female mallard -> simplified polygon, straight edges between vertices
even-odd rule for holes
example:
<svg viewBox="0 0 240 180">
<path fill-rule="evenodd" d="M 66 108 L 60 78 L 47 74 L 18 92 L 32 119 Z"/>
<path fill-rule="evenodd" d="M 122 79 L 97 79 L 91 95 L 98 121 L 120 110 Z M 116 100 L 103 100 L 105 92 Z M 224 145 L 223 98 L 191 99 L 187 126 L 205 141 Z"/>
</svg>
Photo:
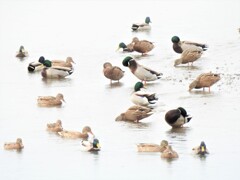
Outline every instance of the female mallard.
<svg viewBox="0 0 240 180">
<path fill-rule="evenodd" d="M 157 72 L 141 65 L 136 62 L 132 57 L 129 56 L 125 58 L 122 63 L 124 66 L 128 67 L 135 76 L 142 81 L 144 81 L 146 85 L 146 80 L 147 81 L 154 81 L 161 78 L 160 76 L 162 76 L 162 73 Z"/>
<path fill-rule="evenodd" d="M 210 87 L 221 79 L 219 74 L 216 74 L 211 72 L 208 73 L 204 73 L 198 76 L 197 79 L 192 82 L 189 86 L 189 91 L 190 91 L 194 88 L 196 89 L 203 88 L 203 91 L 206 86 L 209 90 L 210 93 Z"/>
<path fill-rule="evenodd" d="M 197 50 L 198 51 L 206 51 L 208 47 L 206 44 L 204 44 L 188 41 L 180 41 L 180 38 L 177 36 L 173 36 L 171 40 L 173 43 L 173 50 L 177 53 L 181 53 L 185 50 L 191 48 L 193 48 Z"/>
<path fill-rule="evenodd" d="M 166 148 L 168 145 L 168 141 L 164 140 L 162 140 L 160 144 L 161 145 L 149 143 L 141 143 L 137 145 L 138 151 L 139 152 L 163 152 Z"/>
<path fill-rule="evenodd" d="M 4 149 L 9 150 L 22 150 L 20 149 L 24 148 L 22 141 L 22 139 L 20 138 L 18 138 L 15 143 L 5 143 L 4 145 Z"/>
<path fill-rule="evenodd" d="M 43 78 L 56 79 L 64 78 L 72 74 L 73 73 L 73 69 L 68 67 L 54 66 L 53 67 L 47 68 L 48 67 L 43 68 L 43 71 L 42 69 L 41 74 Z"/>
<path fill-rule="evenodd" d="M 188 123 L 191 119 L 192 117 L 191 116 L 187 114 L 187 112 L 184 108 L 180 107 L 179 108 L 171 110 L 168 111 L 165 115 L 165 119 L 168 124 L 174 128 L 181 127 L 186 123 Z"/>
<path fill-rule="evenodd" d="M 142 90 L 144 87 L 142 82 L 137 82 L 134 87 L 134 91 L 131 96 L 131 100 L 134 104 L 142 106 L 147 106 L 153 104 L 155 104 L 158 99 L 156 96 L 156 93 L 152 93 Z"/>
<path fill-rule="evenodd" d="M 56 97 L 52 96 L 39 96 L 37 100 L 39 106 L 58 106 L 62 104 L 62 101 L 66 102 L 65 101 L 63 96 L 60 92 Z"/>
<path fill-rule="evenodd" d="M 79 138 L 86 139 L 87 139 L 90 134 L 93 135 L 93 134 L 90 127 L 89 126 L 85 126 L 82 130 L 82 132 L 76 131 L 70 131 L 64 130 L 57 133 L 61 136 L 61 137 L 75 139 Z"/>
<path fill-rule="evenodd" d="M 63 131 L 62 123 L 61 120 L 58 120 L 54 123 L 47 124 L 47 130 L 51 132 L 58 132 Z"/>
<path fill-rule="evenodd" d="M 161 157 L 164 158 L 169 159 L 178 158 L 178 153 L 172 149 L 172 146 L 168 145 L 164 151 L 162 152 Z"/>
<path fill-rule="evenodd" d="M 124 71 L 120 70 L 122 69 L 116 66 L 112 66 L 112 64 L 108 62 L 107 62 L 103 64 L 103 73 L 106 78 L 110 79 L 110 84 L 112 84 L 112 81 L 116 81 L 120 82 L 119 81 L 124 75 Z"/>
<path fill-rule="evenodd" d="M 139 31 L 150 30 L 151 28 L 150 24 L 148 23 L 151 23 L 150 17 L 146 17 L 145 19 L 145 23 L 136 23 L 132 24 L 132 30 L 135 31 Z"/>
<path fill-rule="evenodd" d="M 149 41 L 145 40 L 140 40 L 136 37 L 134 37 L 132 41 L 133 45 L 133 50 L 137 52 L 142 53 L 142 55 L 146 54 L 151 51 L 154 47 L 153 43 Z"/>
<path fill-rule="evenodd" d="M 175 60 L 174 66 L 176 66 L 180 64 L 188 64 L 188 66 L 190 62 L 192 66 L 193 64 L 193 62 L 199 59 L 202 55 L 202 50 L 198 50 L 194 48 L 191 48 L 184 50 L 182 53 L 180 58 Z"/>
<path fill-rule="evenodd" d="M 137 123 L 141 120 L 148 117 L 153 114 L 152 109 L 147 107 L 139 106 L 134 106 L 130 107 L 126 112 L 120 114 L 115 120 L 118 121 L 128 121 L 137 122 Z"/>
<path fill-rule="evenodd" d="M 21 57 L 19 58 L 27 57 L 28 56 L 28 52 L 24 49 L 24 46 L 20 46 L 20 48 L 18 52 L 16 53 L 16 57 Z"/>
<path fill-rule="evenodd" d="M 199 146 L 195 147 L 192 149 L 194 154 L 198 155 L 202 155 L 203 156 L 207 154 L 209 154 L 209 152 L 207 148 L 205 143 L 203 142 L 205 141 L 202 141 Z"/>
<path fill-rule="evenodd" d="M 42 63 L 38 62 L 33 62 L 29 63 L 28 67 L 28 71 L 31 72 L 42 70 L 44 67 L 44 65 Z"/>
<path fill-rule="evenodd" d="M 52 61 L 52 66 L 54 66 L 67 67 L 72 68 L 73 67 L 72 63 L 74 63 L 75 65 L 75 63 L 72 58 L 73 57 L 67 57 L 66 61 L 60 60 L 52 60 L 51 63 Z"/>
<path fill-rule="evenodd" d="M 119 44 L 117 51 L 122 48 L 123 50 L 123 52 L 133 52 L 134 51 L 133 46 L 135 44 L 131 43 L 127 45 L 124 43 L 122 42 L 120 43 Z"/>
</svg>

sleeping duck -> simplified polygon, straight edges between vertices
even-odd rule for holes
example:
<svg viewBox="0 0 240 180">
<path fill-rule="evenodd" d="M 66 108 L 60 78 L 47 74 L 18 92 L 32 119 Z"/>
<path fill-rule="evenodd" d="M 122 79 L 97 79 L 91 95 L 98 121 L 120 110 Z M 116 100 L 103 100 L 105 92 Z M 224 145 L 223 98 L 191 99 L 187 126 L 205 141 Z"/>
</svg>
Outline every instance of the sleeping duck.
<svg viewBox="0 0 240 180">
<path fill-rule="evenodd" d="M 22 141 L 21 137 L 20 139 L 19 137 L 16 141 L 16 142 L 9 143 L 5 143 L 4 145 L 4 149 L 9 150 L 22 150 L 20 149 L 24 148 Z"/>
<path fill-rule="evenodd" d="M 164 140 L 162 140 L 160 144 L 161 145 L 149 143 L 141 143 L 137 145 L 138 152 L 163 152 L 166 148 L 168 145 L 168 141 Z"/>
<path fill-rule="evenodd" d="M 188 41 L 180 41 L 180 38 L 177 36 L 173 36 L 171 40 L 173 43 L 173 50 L 177 53 L 181 53 L 185 50 L 191 48 L 193 48 L 198 51 L 206 51 L 208 47 L 206 44 L 204 44 Z"/>
<path fill-rule="evenodd" d="M 110 84 L 112 84 L 112 81 L 116 81 L 120 82 L 119 81 L 124 75 L 124 71 L 120 68 L 117 66 L 112 66 L 112 64 L 108 62 L 107 62 L 103 64 L 103 73 L 106 78 L 110 79 Z"/>
<path fill-rule="evenodd" d="M 190 91 L 194 88 L 196 89 L 203 88 L 203 91 L 206 86 L 209 90 L 210 93 L 210 87 L 221 79 L 219 74 L 216 74 L 211 72 L 208 73 L 204 73 L 198 76 L 197 79 L 192 82 L 189 86 L 189 91 Z"/>
<path fill-rule="evenodd" d="M 82 130 L 82 132 L 76 131 L 70 131 L 64 130 L 57 133 L 61 136 L 61 137 L 75 139 L 79 138 L 83 139 L 87 139 L 90 134 L 93 135 L 91 128 L 89 126 L 85 126 Z"/>
<path fill-rule="evenodd" d="M 18 52 L 16 53 L 16 57 L 23 58 L 28 56 L 28 52 L 24 49 L 24 46 L 20 46 L 20 48 Z"/>
<path fill-rule="evenodd" d="M 47 131 L 54 132 L 59 132 L 63 130 L 62 124 L 61 120 L 57 120 L 55 123 L 51 123 L 47 124 Z"/>
<path fill-rule="evenodd" d="M 135 31 L 139 31 L 150 30 L 151 28 L 150 24 L 148 23 L 151 23 L 150 17 L 146 17 L 145 19 L 145 23 L 136 23 L 132 24 L 132 30 Z"/>
<path fill-rule="evenodd" d="M 165 119 L 168 124 L 174 128 L 182 127 L 185 123 L 188 123 L 191 119 L 192 117 L 191 116 L 187 114 L 187 112 L 184 108 L 180 107 L 179 108 L 171 110 L 168 111 L 165 115 Z"/>
<path fill-rule="evenodd" d="M 50 67 L 44 67 L 41 72 L 41 74 L 43 78 L 52 79 L 59 79 L 64 78 L 72 74 L 73 73 L 73 69 L 68 67 L 54 66 Z"/>
<path fill-rule="evenodd" d="M 202 50 L 199 50 L 195 48 L 189 48 L 185 50 L 182 53 L 180 58 L 175 60 L 174 65 L 175 66 L 182 64 L 188 64 L 188 67 L 190 62 L 192 67 L 193 66 L 193 62 L 199 59 L 202 55 Z"/>
<path fill-rule="evenodd" d="M 73 67 L 72 63 L 75 64 L 75 63 L 72 58 L 73 57 L 68 57 L 67 56 L 66 61 L 60 60 L 53 60 L 51 61 L 52 65 L 52 66 L 56 66 L 65 67 L 72 68 Z"/>
<path fill-rule="evenodd" d="M 122 62 L 123 66 L 129 67 L 129 68 L 131 71 L 135 76 L 146 84 L 146 81 L 154 81 L 161 78 L 162 74 L 162 73 L 157 72 L 141 65 L 136 62 L 132 57 L 128 56 Z"/>
<path fill-rule="evenodd" d="M 155 104 L 158 99 L 156 96 L 156 93 L 154 93 L 148 92 L 143 90 L 144 86 L 142 82 L 137 82 L 134 87 L 134 91 L 131 96 L 131 100 L 134 104 L 142 106 L 147 106 L 153 104 Z"/>
<path fill-rule="evenodd" d="M 194 154 L 203 156 L 207 154 L 209 154 L 209 152 L 204 141 L 202 141 L 199 146 L 195 147 L 192 149 Z"/>
<path fill-rule="evenodd" d="M 51 106 L 58 106 L 62 105 L 62 101 L 66 102 L 65 101 L 63 95 L 64 94 L 58 93 L 56 97 L 52 96 L 39 96 L 37 100 L 39 106 L 46 106 L 44 107 Z"/>
<path fill-rule="evenodd" d="M 120 43 L 119 44 L 117 51 L 122 48 L 123 50 L 123 52 L 133 52 L 134 51 L 133 46 L 134 45 L 131 41 L 131 43 L 127 45 L 126 44 L 122 42 Z"/>
<path fill-rule="evenodd" d="M 153 43 L 149 41 L 145 40 L 140 40 L 136 37 L 134 37 L 132 41 L 133 46 L 133 50 L 142 54 L 143 55 L 144 55 L 151 51 L 154 47 Z"/>
<path fill-rule="evenodd" d="M 164 151 L 162 152 L 161 157 L 164 158 L 169 159 L 178 158 L 178 153 L 172 149 L 172 146 L 168 145 Z"/>
</svg>

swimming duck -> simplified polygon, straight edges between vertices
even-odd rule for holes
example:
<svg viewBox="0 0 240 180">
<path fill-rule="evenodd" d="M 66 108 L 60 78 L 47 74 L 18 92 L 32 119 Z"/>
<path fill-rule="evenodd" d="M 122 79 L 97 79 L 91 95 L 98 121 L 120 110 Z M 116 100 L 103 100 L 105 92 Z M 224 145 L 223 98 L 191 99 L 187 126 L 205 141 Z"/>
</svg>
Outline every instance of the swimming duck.
<svg viewBox="0 0 240 180">
<path fill-rule="evenodd" d="M 124 75 L 124 71 L 120 70 L 122 69 L 116 66 L 112 66 L 112 64 L 108 62 L 107 62 L 103 64 L 103 73 L 106 78 L 110 79 L 110 84 L 112 84 L 112 81 L 116 81 L 120 82 L 119 81 Z"/>
<path fill-rule="evenodd" d="M 134 37 L 132 41 L 133 45 L 133 50 L 137 52 L 142 53 L 142 55 L 144 55 L 151 51 L 154 47 L 153 43 L 149 41 L 145 40 L 140 40 L 136 37 Z"/>
<path fill-rule="evenodd" d="M 194 88 L 196 89 L 203 88 L 203 91 L 206 86 L 209 90 L 210 93 L 210 87 L 221 79 L 219 74 L 216 74 L 211 72 L 208 73 L 204 73 L 198 76 L 197 79 L 192 82 L 189 86 L 189 91 L 190 91 Z"/>
<path fill-rule="evenodd" d="M 66 61 L 60 60 L 52 60 L 51 63 L 52 61 L 52 66 L 54 66 L 67 67 L 72 68 L 73 67 L 72 63 L 74 63 L 75 65 L 75 63 L 72 58 L 73 57 L 67 57 Z"/>
<path fill-rule="evenodd" d="M 46 67 L 42 69 L 41 74 L 43 78 L 55 79 L 59 79 L 64 78 L 72 74 L 73 73 L 73 69 L 68 67 L 54 66 L 53 66 L 49 68 Z"/>
<path fill-rule="evenodd" d="M 52 66 L 52 62 L 49 60 L 47 60 L 42 56 L 40 57 L 38 62 L 42 64 L 46 67 L 51 67 Z"/>
<path fill-rule="evenodd" d="M 122 62 L 123 66 L 129 67 L 129 68 L 131 71 L 135 76 L 146 84 L 146 81 L 154 81 L 161 78 L 162 74 L 162 73 L 157 72 L 141 65 L 136 62 L 132 57 L 128 56 Z"/>
<path fill-rule="evenodd" d="M 141 143 L 137 145 L 138 151 L 139 152 L 162 152 L 166 149 L 168 145 L 168 141 L 164 140 L 162 140 L 160 144 L 161 145 L 149 143 Z"/>
<path fill-rule="evenodd" d="M 131 96 L 131 100 L 134 104 L 142 106 L 147 106 L 153 104 L 155 104 L 158 99 L 156 96 L 156 93 L 154 93 L 148 92 L 143 90 L 144 86 L 142 82 L 137 82 L 134 87 L 134 91 Z"/>
<path fill-rule="evenodd" d="M 164 151 L 162 152 L 161 157 L 164 158 L 170 159 L 177 158 L 178 158 L 178 153 L 172 149 L 172 146 L 168 145 Z"/>
<path fill-rule="evenodd" d="M 206 145 L 204 141 L 202 141 L 199 146 L 195 147 L 192 149 L 194 154 L 203 156 L 207 154 L 209 154 L 209 152 L 207 148 L 206 149 Z"/>
<path fill-rule="evenodd" d="M 22 139 L 20 138 L 18 138 L 15 143 L 5 143 L 4 145 L 4 149 L 9 150 L 15 150 L 13 149 L 18 150 L 22 150 L 20 149 L 24 148 L 22 141 Z"/>
<path fill-rule="evenodd" d="M 134 105 L 136 106 L 132 106 L 125 112 L 120 114 L 115 120 L 118 121 L 128 121 L 137 122 L 137 123 L 141 120 L 148 117 L 153 114 L 152 108 L 151 108 L 140 106 Z"/>
<path fill-rule="evenodd" d="M 132 24 L 132 30 L 135 31 L 150 30 L 151 28 L 151 27 L 149 23 L 151 23 L 150 17 L 146 17 L 145 19 L 145 23 L 136 23 Z"/>
<path fill-rule="evenodd" d="M 97 138 L 95 138 L 91 141 L 87 140 L 86 141 L 82 141 L 82 145 L 85 151 L 100 151 L 101 149 L 99 141 Z"/>
<path fill-rule="evenodd" d="M 61 120 L 57 120 L 55 123 L 51 123 L 47 124 L 47 130 L 53 132 L 59 132 L 63 130 L 62 124 Z"/>
<path fill-rule="evenodd" d="M 29 63 L 28 67 L 28 71 L 31 72 L 39 71 L 43 69 L 44 67 L 45 66 L 41 63 L 37 61 L 38 62 L 33 62 Z"/>
<path fill-rule="evenodd" d="M 89 126 L 85 126 L 82 130 L 82 132 L 76 131 L 70 131 L 64 130 L 57 133 L 61 136 L 61 137 L 75 139 L 79 138 L 83 139 L 87 139 L 90 135 L 93 135 L 91 128 Z"/>
<path fill-rule="evenodd" d="M 39 106 L 58 106 L 62 104 L 62 101 L 66 102 L 65 101 L 63 95 L 64 94 L 58 93 L 56 97 L 52 96 L 39 96 L 37 100 Z"/>
<path fill-rule="evenodd" d="M 20 48 L 18 52 L 16 53 L 16 57 L 21 57 L 19 58 L 27 57 L 28 56 L 28 52 L 24 49 L 24 46 L 20 46 Z"/>
<path fill-rule="evenodd" d="M 198 51 L 206 51 L 208 47 L 206 44 L 204 44 L 188 41 L 180 41 L 180 38 L 177 36 L 173 36 L 171 40 L 173 43 L 173 50 L 177 53 L 181 53 L 185 50 L 189 48 L 193 48 L 197 50 Z"/>
<path fill-rule="evenodd" d="M 165 119 L 168 124 L 174 128 L 182 127 L 185 123 L 188 123 L 191 119 L 192 117 L 191 116 L 187 114 L 187 112 L 184 108 L 180 107 L 176 108 L 178 109 L 169 110 L 165 115 Z"/>
<path fill-rule="evenodd" d="M 188 67 L 190 62 L 192 66 L 193 64 L 193 62 L 199 59 L 202 55 L 202 50 L 198 50 L 195 48 L 191 48 L 184 50 L 182 53 L 180 58 L 175 60 L 174 66 L 176 66 L 180 64 L 188 64 Z"/>
<path fill-rule="evenodd" d="M 120 43 L 119 44 L 117 51 L 122 48 L 123 50 L 123 52 L 133 52 L 134 51 L 133 46 L 134 45 L 131 41 L 131 43 L 127 45 L 126 44 L 122 42 Z"/>
</svg>

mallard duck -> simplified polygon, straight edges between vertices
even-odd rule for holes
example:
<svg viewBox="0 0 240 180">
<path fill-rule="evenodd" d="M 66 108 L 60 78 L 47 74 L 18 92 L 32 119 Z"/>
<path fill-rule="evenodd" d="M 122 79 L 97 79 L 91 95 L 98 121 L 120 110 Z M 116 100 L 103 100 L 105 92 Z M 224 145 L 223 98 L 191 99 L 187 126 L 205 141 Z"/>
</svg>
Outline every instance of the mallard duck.
<svg viewBox="0 0 240 180">
<path fill-rule="evenodd" d="M 93 134 L 90 127 L 89 126 L 85 126 L 82 130 L 82 132 L 76 131 L 70 131 L 64 130 L 57 133 L 61 136 L 61 137 L 74 139 L 81 138 L 83 139 L 87 139 L 89 135 L 93 135 Z"/>
<path fill-rule="evenodd" d="M 46 60 L 42 55 L 39 59 L 39 63 L 43 64 L 45 67 L 52 67 L 52 62 L 50 60 Z"/>
<path fill-rule="evenodd" d="M 62 101 L 66 102 L 65 101 L 63 95 L 64 94 L 58 93 L 56 97 L 52 96 L 39 96 L 37 100 L 39 106 L 58 106 L 62 104 Z"/>
<path fill-rule="evenodd" d="M 42 63 L 38 62 L 33 62 L 29 63 L 28 67 L 28 71 L 31 72 L 39 71 L 43 69 L 45 67 Z"/>
<path fill-rule="evenodd" d="M 61 120 L 57 120 L 55 123 L 51 123 L 47 124 L 47 130 L 53 132 L 59 132 L 63 130 L 62 124 Z"/>
<path fill-rule="evenodd" d="M 135 44 L 131 43 L 127 45 L 124 43 L 122 42 L 120 43 L 119 44 L 117 51 L 122 48 L 123 50 L 123 52 L 133 52 L 134 51 L 133 46 Z"/>
<path fill-rule="evenodd" d="M 187 114 L 187 112 L 184 108 L 180 107 L 176 108 L 178 109 L 169 110 L 165 115 L 165 119 L 167 123 L 171 126 L 175 128 L 180 127 L 181 127 L 186 123 L 188 123 L 191 119 L 192 117 L 191 116 Z"/>
<path fill-rule="evenodd" d="M 164 151 L 162 152 L 161 157 L 164 158 L 170 159 L 177 158 L 178 158 L 178 153 L 172 149 L 172 146 L 168 145 Z"/>
<path fill-rule="evenodd" d="M 125 66 L 128 67 L 135 76 L 146 84 L 146 81 L 154 81 L 161 78 L 162 74 L 162 73 L 157 72 L 141 65 L 136 62 L 132 57 L 129 56 L 125 58 L 122 63 L 124 67 Z"/>
<path fill-rule="evenodd" d="M 120 68 L 116 66 L 112 66 L 112 64 L 108 62 L 107 62 L 103 64 L 103 73 L 106 78 L 110 79 L 110 84 L 112 84 L 112 81 L 116 81 L 120 82 L 119 81 L 124 75 L 124 71 Z"/>
<path fill-rule="evenodd" d="M 203 91 L 206 86 L 209 90 L 210 93 L 210 87 L 221 79 L 219 74 L 216 74 L 211 72 L 208 73 L 204 73 L 198 76 L 197 79 L 192 82 L 189 86 L 189 91 L 190 91 L 194 88 L 196 89 L 203 88 Z"/>
<path fill-rule="evenodd" d="M 46 67 L 42 69 L 41 74 L 43 78 L 55 79 L 59 79 L 64 78 L 72 74 L 73 73 L 73 69 L 68 67 L 55 66 L 48 68 Z"/>
<path fill-rule="evenodd" d="M 28 52 L 24 49 L 24 46 L 20 46 L 20 48 L 18 52 L 16 53 L 16 57 L 21 57 L 19 58 L 27 57 L 28 56 Z"/>
<path fill-rule="evenodd" d="M 100 151 L 101 149 L 101 147 L 98 139 L 96 138 L 94 138 L 93 141 L 88 141 L 90 140 L 85 141 L 82 141 L 82 146 L 85 152 L 86 151 Z"/>
<path fill-rule="evenodd" d="M 132 24 L 132 30 L 135 31 L 150 30 L 151 28 L 151 27 L 149 23 L 151 23 L 150 17 L 146 17 L 145 19 L 145 23 L 136 23 Z"/>
<path fill-rule="evenodd" d="M 180 38 L 177 36 L 173 36 L 171 40 L 173 43 L 173 50 L 177 53 L 181 53 L 185 50 L 191 48 L 193 48 L 198 51 L 206 51 L 208 47 L 206 44 L 204 44 L 188 41 L 180 41 Z"/>
<path fill-rule="evenodd" d="M 147 106 L 153 104 L 155 104 L 158 99 L 156 96 L 156 93 L 154 93 L 148 92 L 143 90 L 144 86 L 142 82 L 137 82 L 134 87 L 134 91 L 131 96 L 131 100 L 134 104 L 142 106 Z"/>
<path fill-rule="evenodd" d="M 151 51 L 154 47 L 153 43 L 149 41 L 145 40 L 140 40 L 136 37 L 134 37 L 132 41 L 133 45 L 133 50 L 137 52 L 142 53 L 142 55 L 146 54 Z"/>
<path fill-rule="evenodd" d="M 17 142 L 9 143 L 5 143 L 4 145 L 4 149 L 9 150 L 22 150 L 20 149 L 24 148 L 22 141 L 22 140 L 23 139 L 19 138 L 15 141 Z"/>
<path fill-rule="evenodd" d="M 149 143 L 141 143 L 137 145 L 138 151 L 139 152 L 163 152 L 166 148 L 168 145 L 168 141 L 164 140 L 162 140 L 160 144 L 161 145 Z"/>
<path fill-rule="evenodd" d="M 195 147 L 192 149 L 194 154 L 198 155 L 202 155 L 203 156 L 207 154 L 209 154 L 209 152 L 204 141 L 202 141 L 199 146 Z"/>
<path fill-rule="evenodd" d="M 153 112 L 151 108 L 140 106 L 134 105 L 136 106 L 132 106 L 125 112 L 120 114 L 115 120 L 118 121 L 128 121 L 137 122 L 137 123 L 141 120 L 148 117 L 153 114 Z"/>
<path fill-rule="evenodd" d="M 66 61 L 60 60 L 52 60 L 51 63 L 52 61 L 52 66 L 54 66 L 67 67 L 72 68 L 73 67 L 72 63 L 74 63 L 75 65 L 75 63 L 72 58 L 73 57 L 67 57 Z"/>
<path fill-rule="evenodd" d="M 184 50 L 182 53 L 180 58 L 175 60 L 174 66 L 176 66 L 180 64 L 188 64 L 188 67 L 190 62 L 192 66 L 193 64 L 193 62 L 199 59 L 202 55 L 202 50 L 198 50 L 195 48 L 191 48 Z"/>
</svg>

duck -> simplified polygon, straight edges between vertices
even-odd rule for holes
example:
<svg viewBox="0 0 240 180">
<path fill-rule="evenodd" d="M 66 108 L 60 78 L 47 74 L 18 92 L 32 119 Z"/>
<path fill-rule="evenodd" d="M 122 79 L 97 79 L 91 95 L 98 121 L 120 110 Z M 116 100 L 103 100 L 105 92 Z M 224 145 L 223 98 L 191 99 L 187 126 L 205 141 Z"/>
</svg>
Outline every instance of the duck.
<svg viewBox="0 0 240 180">
<path fill-rule="evenodd" d="M 63 131 L 62 122 L 61 120 L 57 120 L 55 123 L 51 123 L 47 124 L 47 131 L 54 132 L 58 132 Z"/>
<path fill-rule="evenodd" d="M 68 67 L 57 66 L 53 66 L 51 67 L 44 67 L 41 72 L 41 74 L 43 78 L 52 79 L 59 79 L 64 78 L 72 74 L 73 73 L 73 69 Z"/>
<path fill-rule="evenodd" d="M 97 138 L 93 138 L 93 140 L 91 141 L 87 140 L 83 140 L 82 143 L 82 149 L 85 151 L 100 151 L 101 149 L 100 143 L 98 139 Z"/>
<path fill-rule="evenodd" d="M 132 27 L 131 27 L 133 31 L 138 31 L 151 30 L 151 27 L 149 23 L 151 23 L 150 17 L 146 17 L 145 19 L 145 23 L 136 23 L 132 24 Z"/>
<path fill-rule="evenodd" d="M 20 46 L 20 48 L 18 52 L 16 53 L 16 57 L 23 58 L 28 56 L 28 52 L 25 50 L 24 46 Z"/>
<path fill-rule="evenodd" d="M 184 50 L 182 53 L 180 58 L 175 60 L 174 65 L 175 66 L 182 64 L 188 64 L 188 67 L 190 62 L 192 67 L 193 66 L 193 62 L 194 62 L 199 59 L 202 55 L 202 53 L 203 55 L 202 50 L 199 50 L 195 48 L 191 48 Z"/>
<path fill-rule="evenodd" d="M 28 71 L 30 72 L 34 72 L 42 70 L 44 67 L 45 66 L 41 63 L 37 61 L 35 61 L 30 63 L 29 63 L 28 67 Z"/>
<path fill-rule="evenodd" d="M 85 126 L 82 130 L 82 132 L 76 131 L 71 131 L 65 130 L 58 132 L 59 135 L 64 138 L 76 139 L 80 138 L 83 139 L 87 139 L 89 135 L 93 135 L 91 128 L 89 126 Z"/>
<path fill-rule="evenodd" d="M 153 112 L 152 108 L 141 106 L 133 105 L 135 106 L 131 106 L 126 112 L 122 113 L 118 116 L 116 117 L 115 121 L 126 121 L 137 122 L 137 123 L 141 120 L 150 116 L 154 113 Z"/>
<path fill-rule="evenodd" d="M 202 141 L 199 146 L 194 147 L 192 150 L 195 155 L 199 155 L 203 156 L 207 154 L 209 154 L 209 152 L 204 141 Z"/>
<path fill-rule="evenodd" d="M 192 82 L 189 86 L 189 91 L 190 91 L 195 88 L 196 89 L 203 88 L 203 92 L 205 87 L 209 88 L 208 89 L 209 94 L 210 92 L 210 87 L 214 84 L 218 82 L 221 78 L 220 75 L 215 73 L 210 72 L 208 73 L 203 73 L 198 76 L 197 79 Z"/>
<path fill-rule="evenodd" d="M 126 45 L 126 44 L 122 42 L 120 43 L 119 44 L 117 51 L 122 48 L 123 50 L 123 52 L 133 52 L 134 51 L 133 46 L 134 44 L 132 42 Z"/>
<path fill-rule="evenodd" d="M 138 152 L 161 152 L 161 153 L 166 149 L 168 145 L 168 141 L 164 140 L 162 140 L 160 144 L 161 145 L 150 143 L 141 143 L 137 145 Z"/>
<path fill-rule="evenodd" d="M 152 50 L 155 46 L 154 46 L 153 42 L 152 42 L 145 40 L 140 40 L 136 37 L 135 36 L 132 40 L 133 48 L 133 50 L 137 52 L 143 54 L 141 55 L 145 55 Z"/>
<path fill-rule="evenodd" d="M 103 65 L 103 73 L 106 78 L 110 79 L 110 84 L 112 84 L 112 81 L 118 81 L 119 84 L 119 81 L 122 77 L 123 79 L 124 73 L 124 72 L 120 67 L 116 66 L 111 66 L 113 65 L 109 62 L 105 62 Z"/>
<path fill-rule="evenodd" d="M 180 54 L 185 50 L 189 48 L 193 48 L 197 50 L 198 51 L 206 51 L 208 49 L 208 45 L 206 44 L 199 43 L 188 41 L 180 41 L 180 38 L 177 36 L 173 36 L 171 39 L 171 40 L 173 44 L 173 49 L 176 53 L 180 53 Z"/>
<path fill-rule="evenodd" d="M 4 145 L 4 149 L 7 150 L 20 150 L 24 148 L 24 146 L 22 142 L 22 139 L 21 138 L 17 138 L 16 142 L 6 143 Z"/>
<path fill-rule="evenodd" d="M 62 105 L 62 101 L 65 102 L 63 94 L 59 93 L 55 96 L 57 97 L 51 96 L 39 96 L 37 100 L 39 106 L 58 106 Z"/>
<path fill-rule="evenodd" d="M 150 69 L 150 68 L 145 67 L 136 62 L 132 57 L 128 56 L 122 61 L 123 66 L 128 67 L 135 76 L 140 80 L 144 82 L 145 85 L 147 81 L 154 81 L 158 79 L 160 79 L 163 74 Z"/>
<path fill-rule="evenodd" d="M 178 107 L 177 109 L 173 109 L 168 111 L 167 112 L 165 115 L 165 120 L 168 124 L 174 128 L 178 128 L 183 126 L 185 124 L 189 122 L 192 118 L 190 115 L 188 115 L 186 110 L 182 107 Z"/>
<path fill-rule="evenodd" d="M 72 58 L 73 57 L 68 57 L 67 56 L 66 61 L 60 60 L 52 60 L 51 63 L 52 61 L 52 66 L 54 66 L 67 67 L 72 68 L 73 67 L 72 63 L 75 64 L 75 63 Z"/>
<path fill-rule="evenodd" d="M 137 82 L 134 87 L 134 91 L 131 96 L 131 101 L 136 105 L 144 106 L 148 106 L 156 103 L 158 99 L 156 96 L 156 93 L 146 92 L 148 91 L 143 90 L 144 88 L 144 86 L 142 82 Z"/>
<path fill-rule="evenodd" d="M 49 60 L 45 59 L 45 57 L 44 56 L 40 56 L 40 57 L 38 61 L 38 62 L 42 64 L 46 67 L 52 67 L 52 62 Z"/>
<path fill-rule="evenodd" d="M 162 152 L 161 157 L 162 158 L 170 159 L 177 158 L 179 157 L 177 152 L 173 150 L 171 145 L 168 145 L 164 151 Z"/>
</svg>

